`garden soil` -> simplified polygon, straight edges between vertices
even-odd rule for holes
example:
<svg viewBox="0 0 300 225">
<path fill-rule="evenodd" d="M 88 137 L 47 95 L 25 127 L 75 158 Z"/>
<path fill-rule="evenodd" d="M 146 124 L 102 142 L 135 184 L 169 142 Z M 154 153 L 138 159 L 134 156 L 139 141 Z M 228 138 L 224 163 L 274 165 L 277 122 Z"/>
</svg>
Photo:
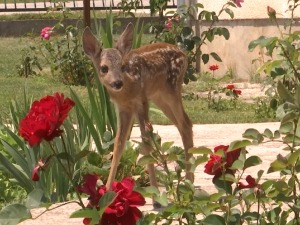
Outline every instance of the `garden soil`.
<svg viewBox="0 0 300 225">
<path fill-rule="evenodd" d="M 230 144 L 231 141 L 243 139 L 242 134 L 249 128 L 254 128 L 262 132 L 267 128 L 273 131 L 279 129 L 279 123 L 275 122 L 271 123 L 238 124 L 216 124 L 202 125 L 196 124 L 193 126 L 194 138 L 194 146 L 206 146 L 210 148 L 221 144 L 226 145 Z M 50 207 L 51 211 L 48 211 L 40 216 L 36 219 L 23 221 L 20 225 L 69 225 L 82 224 L 82 218 L 70 219 L 69 216 L 76 210 L 80 208 L 75 202 L 58 207 L 62 204 L 56 204 Z M 269 142 L 264 144 L 251 146 L 247 147 L 248 155 L 256 155 L 262 158 L 262 164 L 261 164 L 246 171 L 245 176 L 250 174 L 256 177 L 258 170 L 267 170 L 271 161 L 275 160 L 277 155 L 283 152 L 283 147 L 282 143 L 276 142 Z M 210 193 L 214 193 L 215 189 L 212 183 L 212 176 L 204 173 L 204 165 L 199 165 L 195 173 L 195 182 L 196 188 L 205 190 Z M 154 130 L 159 133 L 163 141 L 174 141 L 174 145 L 182 146 L 181 139 L 177 129 L 171 125 L 168 126 L 154 125 Z M 259 96 L 263 95 L 260 85 L 243 84 L 239 84 L 235 86 L 242 90 L 243 98 L 251 100 L 254 96 Z M 140 136 L 138 127 L 135 127 L 132 132 L 131 137 L 132 140 L 140 140 Z M 153 210 L 151 199 L 147 199 L 147 204 L 139 209 L 143 211 L 149 211 Z M 44 208 L 32 209 L 32 214 L 34 218 L 41 214 L 46 209 Z M 262 179 L 273 178 L 279 177 L 278 173 L 267 174 L 266 171 L 263 175 Z"/>
</svg>

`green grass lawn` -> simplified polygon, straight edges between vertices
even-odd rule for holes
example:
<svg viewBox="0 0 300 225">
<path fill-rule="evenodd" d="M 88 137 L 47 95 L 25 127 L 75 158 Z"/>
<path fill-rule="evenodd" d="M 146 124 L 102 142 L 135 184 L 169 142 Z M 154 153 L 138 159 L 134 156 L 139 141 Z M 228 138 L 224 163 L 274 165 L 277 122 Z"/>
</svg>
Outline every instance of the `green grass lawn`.
<svg viewBox="0 0 300 225">
<path fill-rule="evenodd" d="M 64 92 L 67 96 L 69 92 L 69 87 L 61 83 L 50 75 L 46 73 L 42 76 L 30 76 L 29 78 L 19 77 L 17 73 L 16 65 L 20 64 L 21 54 L 21 50 L 28 42 L 28 38 L 25 37 L 21 38 L 0 38 L 0 86 L 0 112 L 1 118 L 6 118 L 9 112 L 9 108 L 8 106 L 12 99 L 22 103 L 23 99 L 24 90 L 31 96 L 36 99 L 48 94 L 52 94 L 55 92 Z M 214 110 L 208 108 L 206 99 L 192 99 L 183 101 L 187 112 L 194 123 L 242 123 L 267 121 L 267 119 L 259 119 L 255 117 L 254 106 L 253 104 L 246 103 L 239 100 L 236 109 L 228 110 L 217 112 Z M 184 88 L 185 93 L 194 92 L 198 92 L 207 90 L 207 85 L 202 81 L 200 82 L 191 82 L 186 86 Z M 152 120 L 154 123 L 165 124 L 170 124 L 170 121 L 158 113 L 151 113 Z M 75 86 L 77 87 L 72 87 L 83 99 L 87 97 L 86 91 L 84 87 Z"/>
</svg>

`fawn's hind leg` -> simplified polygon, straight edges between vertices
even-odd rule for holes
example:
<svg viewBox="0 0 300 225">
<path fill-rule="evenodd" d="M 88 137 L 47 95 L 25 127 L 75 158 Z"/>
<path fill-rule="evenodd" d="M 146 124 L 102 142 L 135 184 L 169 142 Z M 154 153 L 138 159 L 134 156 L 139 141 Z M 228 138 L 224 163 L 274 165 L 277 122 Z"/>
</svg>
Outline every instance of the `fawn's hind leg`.
<svg viewBox="0 0 300 225">
<path fill-rule="evenodd" d="M 159 97 L 153 100 L 154 102 L 164 113 L 176 126 L 181 136 L 185 152 L 186 164 L 186 178 L 192 182 L 194 181 L 194 173 L 190 172 L 191 166 L 188 162 L 192 155 L 188 151 L 193 145 L 193 138 L 192 123 L 185 111 L 182 102 L 181 97 L 181 93 L 171 92 L 167 91 L 161 95 L 165 96 L 163 98 Z"/>
</svg>

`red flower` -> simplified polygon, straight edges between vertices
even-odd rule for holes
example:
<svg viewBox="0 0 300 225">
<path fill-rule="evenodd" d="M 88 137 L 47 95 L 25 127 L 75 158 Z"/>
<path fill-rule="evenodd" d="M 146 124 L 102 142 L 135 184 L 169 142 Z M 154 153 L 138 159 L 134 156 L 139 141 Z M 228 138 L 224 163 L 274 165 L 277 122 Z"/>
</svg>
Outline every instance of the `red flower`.
<svg viewBox="0 0 300 225">
<path fill-rule="evenodd" d="M 257 186 L 256 180 L 250 175 L 249 174 L 246 178 L 246 180 L 247 184 L 240 182 L 238 184 L 238 188 L 242 189 L 249 188 L 253 188 Z"/>
<path fill-rule="evenodd" d="M 83 224 L 85 225 L 89 225 L 91 221 L 91 219 L 89 218 L 84 218 L 83 220 Z"/>
<path fill-rule="evenodd" d="M 139 193 L 133 190 L 135 181 L 131 178 L 127 177 L 120 182 L 113 182 L 112 187 L 112 191 L 116 192 L 116 196 L 114 200 L 105 210 L 99 223 L 101 225 L 132 225 L 136 224 L 136 222 L 142 215 L 141 211 L 137 207 L 145 204 L 145 200 L 143 196 Z M 91 194 L 89 198 L 90 201 L 88 207 L 98 207 L 98 204 L 101 198 L 107 191 L 105 186 L 97 187 L 95 181 L 95 175 L 84 176 L 85 182 L 82 187 L 77 188 L 85 193 L 89 193 Z M 88 224 L 89 220 L 85 217 L 84 224 Z M 92 202 L 91 199 L 98 199 L 98 202 Z M 95 187 L 98 190 L 95 193 Z"/>
<path fill-rule="evenodd" d="M 44 27 L 41 31 L 40 36 L 44 39 L 49 40 L 53 31 L 53 28 L 51 27 Z"/>
<path fill-rule="evenodd" d="M 60 136 L 63 131 L 60 128 L 63 122 L 68 115 L 68 113 L 75 104 L 72 100 L 68 98 L 64 99 L 64 94 L 55 93 L 54 96 L 47 96 L 38 101 L 34 101 L 29 112 L 20 122 L 19 133 L 27 142 L 28 140 L 30 147 L 40 144 L 43 139 L 50 141 L 54 138 Z"/>
<path fill-rule="evenodd" d="M 210 155 L 210 159 L 205 166 L 205 168 L 204 172 L 210 175 L 214 175 L 219 176 L 222 174 L 223 169 L 222 160 L 221 156 L 217 155 Z"/>
<path fill-rule="evenodd" d="M 226 89 L 230 89 L 231 91 L 234 87 L 234 84 L 230 84 L 228 85 L 227 85 Z"/>
<path fill-rule="evenodd" d="M 222 175 L 222 173 L 231 173 L 235 172 L 228 168 L 230 168 L 231 167 L 235 160 L 237 160 L 240 155 L 240 153 L 241 149 L 236 149 L 229 152 L 227 152 L 229 147 L 229 146 L 220 145 L 215 147 L 214 150 L 215 153 L 222 151 L 224 152 L 224 156 L 221 157 L 219 154 L 214 154 L 210 155 L 210 159 L 205 166 L 205 168 L 204 172 L 210 175 L 215 175 L 214 179 Z"/>
<path fill-rule="evenodd" d="M 232 91 L 237 95 L 241 95 L 241 90 L 235 89 Z"/>
<path fill-rule="evenodd" d="M 218 69 L 219 69 L 218 65 L 211 65 L 209 68 L 209 70 L 214 71 Z"/>
</svg>

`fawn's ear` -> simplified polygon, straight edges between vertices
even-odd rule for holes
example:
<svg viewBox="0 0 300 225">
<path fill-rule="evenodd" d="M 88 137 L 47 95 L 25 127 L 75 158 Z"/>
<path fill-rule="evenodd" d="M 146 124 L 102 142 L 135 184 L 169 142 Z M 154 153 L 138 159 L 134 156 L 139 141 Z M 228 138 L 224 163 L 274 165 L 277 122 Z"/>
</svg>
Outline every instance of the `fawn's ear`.
<svg viewBox="0 0 300 225">
<path fill-rule="evenodd" d="M 87 54 L 91 59 L 95 59 L 95 58 L 99 57 L 100 54 L 102 49 L 101 48 L 99 43 L 95 36 L 92 33 L 89 27 L 88 27 L 86 28 L 85 28 L 82 39 L 83 47 L 85 54 Z"/>
<path fill-rule="evenodd" d="M 119 50 L 123 56 L 125 55 L 131 50 L 133 41 L 133 35 L 134 27 L 132 23 L 129 23 L 124 31 L 119 38 L 116 44 L 115 48 Z"/>
</svg>

